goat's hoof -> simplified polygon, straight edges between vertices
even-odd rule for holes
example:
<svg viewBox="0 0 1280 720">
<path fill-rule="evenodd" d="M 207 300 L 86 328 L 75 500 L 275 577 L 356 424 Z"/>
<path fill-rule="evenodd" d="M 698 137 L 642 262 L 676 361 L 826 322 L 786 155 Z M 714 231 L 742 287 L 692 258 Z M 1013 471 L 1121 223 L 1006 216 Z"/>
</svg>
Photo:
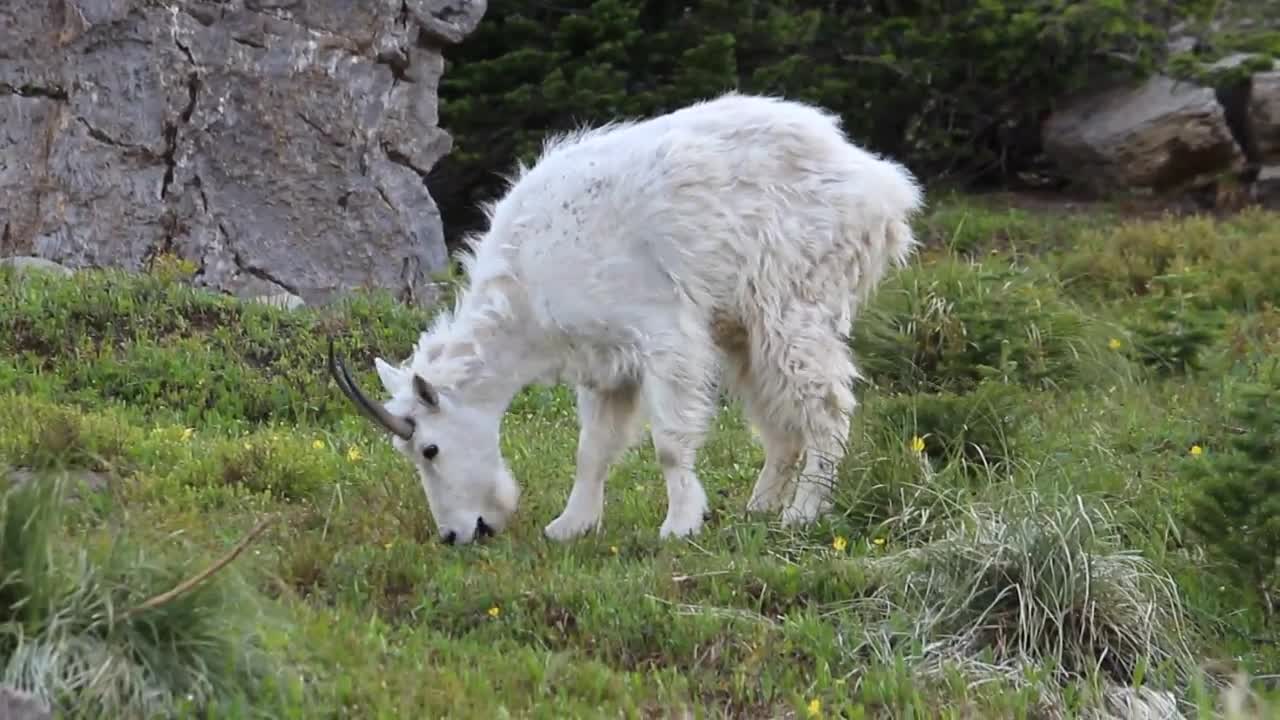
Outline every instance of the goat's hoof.
<svg viewBox="0 0 1280 720">
<path fill-rule="evenodd" d="M 563 514 L 543 528 L 546 537 L 554 541 L 563 542 L 580 537 L 598 529 L 600 524 L 600 518 Z"/>
<path fill-rule="evenodd" d="M 670 538 L 685 538 L 698 534 L 704 523 L 704 512 L 700 511 L 695 513 L 689 513 L 682 517 L 668 517 L 660 527 L 659 536 L 662 540 Z"/>
<path fill-rule="evenodd" d="M 774 513 L 780 510 L 783 504 L 782 500 L 779 496 L 762 495 L 751 497 L 746 506 L 747 513 Z"/>
<path fill-rule="evenodd" d="M 781 514 L 781 522 L 784 527 L 794 528 L 807 526 L 815 522 L 830 509 L 830 504 L 824 504 L 809 507 L 799 508 L 793 505 L 785 509 Z"/>
</svg>

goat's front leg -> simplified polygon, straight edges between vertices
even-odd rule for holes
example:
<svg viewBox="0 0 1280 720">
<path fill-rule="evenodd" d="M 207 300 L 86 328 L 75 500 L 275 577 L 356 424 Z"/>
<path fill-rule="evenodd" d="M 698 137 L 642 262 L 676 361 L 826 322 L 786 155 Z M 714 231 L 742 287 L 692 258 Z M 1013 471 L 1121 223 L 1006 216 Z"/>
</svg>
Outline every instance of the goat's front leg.
<svg viewBox="0 0 1280 720">
<path fill-rule="evenodd" d="M 546 537 L 560 541 L 572 539 L 599 527 L 603 512 L 605 483 L 611 466 L 637 439 L 640 421 L 639 385 L 628 384 L 612 390 L 594 390 L 579 386 L 577 390 L 578 414 L 580 423 L 575 480 L 563 513 L 545 528 Z"/>
</svg>

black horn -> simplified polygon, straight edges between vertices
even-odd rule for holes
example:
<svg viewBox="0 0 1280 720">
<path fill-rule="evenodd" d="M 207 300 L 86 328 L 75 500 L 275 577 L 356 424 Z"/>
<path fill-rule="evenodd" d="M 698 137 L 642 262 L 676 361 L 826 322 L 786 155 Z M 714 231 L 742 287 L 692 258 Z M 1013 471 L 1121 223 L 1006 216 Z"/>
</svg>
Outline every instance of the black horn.
<svg viewBox="0 0 1280 720">
<path fill-rule="evenodd" d="M 329 339 L 329 365 L 330 373 L 341 390 L 365 416 L 387 431 L 405 440 L 409 440 L 413 433 L 413 427 L 410 421 L 392 415 L 382 406 L 369 400 L 351 377 L 345 366 L 335 353 L 334 342 Z"/>
</svg>

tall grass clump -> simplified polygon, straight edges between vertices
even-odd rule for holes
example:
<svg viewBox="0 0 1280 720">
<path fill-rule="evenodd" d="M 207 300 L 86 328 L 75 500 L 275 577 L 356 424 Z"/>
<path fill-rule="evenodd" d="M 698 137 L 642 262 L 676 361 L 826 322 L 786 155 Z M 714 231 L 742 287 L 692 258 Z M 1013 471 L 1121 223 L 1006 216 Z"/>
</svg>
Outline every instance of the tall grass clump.
<svg viewBox="0 0 1280 720">
<path fill-rule="evenodd" d="M 6 481 L 0 520 L 0 683 L 27 693 L 66 717 L 172 717 L 211 712 L 250 716 L 269 711 L 272 693 L 285 690 L 266 646 L 274 626 L 252 589 L 230 569 L 221 571 L 181 593 L 170 593 L 197 572 L 192 562 L 149 551 L 106 529 L 70 549 L 61 534 L 61 504 L 66 502 L 63 479 L 48 478 L 16 484 Z"/>
<path fill-rule="evenodd" d="M 1051 389 L 1083 382 L 1113 382 L 1128 372 L 1124 358 L 1108 349 L 1108 341 L 1117 332 L 1061 295 L 1051 277 L 995 259 L 975 263 L 951 257 L 926 266 L 911 267 L 890 277 L 855 326 L 852 345 L 869 379 L 887 392 L 968 392 L 985 379 L 997 379 L 1034 388 Z"/>
<path fill-rule="evenodd" d="M 1104 506 L 1088 505 L 1082 498 L 1053 496 L 1022 488 L 996 501 L 952 508 L 943 533 L 929 532 L 928 541 L 868 560 L 879 589 L 852 604 L 882 619 L 868 623 L 855 653 L 887 664 L 904 657 L 920 677 L 942 682 L 957 672 L 969 682 L 1003 682 L 1035 689 L 1047 717 L 1055 717 L 1071 703 L 1076 687 L 1099 681 L 1106 687 L 1141 685 L 1148 676 L 1154 687 L 1171 691 L 1186 689 L 1194 668 L 1182 602 L 1174 582 L 1138 553 L 1123 550 L 1120 528 Z"/>
</svg>

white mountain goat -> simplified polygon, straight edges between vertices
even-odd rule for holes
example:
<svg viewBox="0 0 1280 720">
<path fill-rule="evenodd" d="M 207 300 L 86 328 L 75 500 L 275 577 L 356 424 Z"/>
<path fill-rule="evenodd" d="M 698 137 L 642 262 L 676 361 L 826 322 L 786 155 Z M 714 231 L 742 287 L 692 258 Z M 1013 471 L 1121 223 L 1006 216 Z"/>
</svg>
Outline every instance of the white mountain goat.
<svg viewBox="0 0 1280 720">
<path fill-rule="evenodd" d="M 366 398 L 330 347 L 330 371 L 349 398 L 392 436 L 393 445 L 415 463 L 442 540 L 462 543 L 503 530 L 516 510 L 520 491 L 499 450 L 499 424 L 514 395 L 530 383 L 564 381 L 576 385 L 580 431 L 574 483 L 563 512 L 544 529 L 550 539 L 567 540 L 600 527 L 607 473 L 619 456 L 637 440 L 646 417 L 666 484 L 668 505 L 660 537 L 686 536 L 700 531 L 709 502 L 693 465 L 717 406 L 718 381 L 741 402 L 767 453 L 747 508 L 751 511 L 782 511 L 784 523 L 809 523 L 829 507 L 829 492 L 849 431 L 857 372 L 846 340 L 853 318 L 892 263 L 905 264 L 916 244 L 908 220 L 923 205 L 922 191 L 906 169 L 849 144 L 836 117 L 816 107 L 780 99 L 731 93 L 651 119 L 616 123 L 555 137 L 532 168 L 519 167 L 507 194 L 488 208 L 489 229 L 468 243 L 471 253 L 462 258 L 469 284 L 451 312 L 442 312 L 401 366 L 374 360 L 389 401 L 381 405 Z"/>
</svg>

